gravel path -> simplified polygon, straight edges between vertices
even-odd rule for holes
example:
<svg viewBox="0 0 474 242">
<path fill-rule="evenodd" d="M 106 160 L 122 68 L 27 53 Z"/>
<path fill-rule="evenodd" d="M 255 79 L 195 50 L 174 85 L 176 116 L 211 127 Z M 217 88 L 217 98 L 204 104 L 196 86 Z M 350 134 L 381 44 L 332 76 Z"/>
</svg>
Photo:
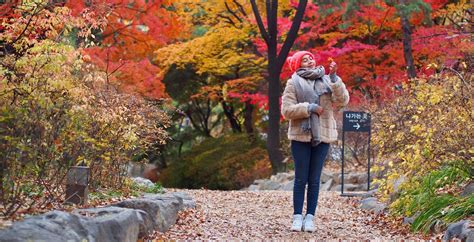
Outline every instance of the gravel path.
<svg viewBox="0 0 474 242">
<path fill-rule="evenodd" d="M 317 229 L 314 233 L 290 231 L 292 215 L 292 192 L 280 191 L 227 191 L 168 189 L 168 191 L 180 191 L 185 192 L 194 197 L 197 205 L 196 209 L 190 209 L 180 212 L 177 222 L 172 228 L 165 233 L 156 232 L 147 239 L 237 239 L 352 239 L 375 239 L 379 240 L 408 239 L 428 239 L 418 235 L 408 234 L 406 228 L 394 225 L 399 223 L 392 223 L 385 217 L 367 213 L 358 209 L 357 204 L 358 198 L 341 197 L 335 192 L 321 192 L 317 210 L 315 222 Z"/>
</svg>

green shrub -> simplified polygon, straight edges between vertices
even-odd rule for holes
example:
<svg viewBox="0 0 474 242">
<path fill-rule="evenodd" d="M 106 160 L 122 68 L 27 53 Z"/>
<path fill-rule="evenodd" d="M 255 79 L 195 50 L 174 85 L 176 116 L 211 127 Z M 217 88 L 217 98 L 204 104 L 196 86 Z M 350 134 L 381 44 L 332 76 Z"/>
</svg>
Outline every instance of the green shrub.
<svg viewBox="0 0 474 242">
<path fill-rule="evenodd" d="M 147 193 L 164 193 L 164 191 L 163 186 L 159 183 L 158 182 L 153 185 L 155 186 L 145 189 L 146 194 Z"/>
<path fill-rule="evenodd" d="M 271 166 L 263 142 L 259 141 L 251 142 L 245 134 L 233 134 L 215 138 L 209 138 L 194 146 L 191 150 L 183 155 L 182 159 L 177 160 L 161 173 L 160 180 L 167 187 L 196 188 L 220 189 L 224 190 L 239 189 L 250 185 L 256 179 L 267 177 L 271 174 Z"/>
<path fill-rule="evenodd" d="M 457 221 L 474 214 L 474 194 L 462 198 L 459 193 L 464 185 L 473 180 L 465 170 L 452 166 L 446 166 L 439 170 L 435 170 L 422 177 L 412 180 L 412 185 L 402 190 L 399 198 L 392 203 L 390 207 L 396 215 L 407 216 L 417 216 L 411 228 L 415 231 L 421 231 L 428 233 L 434 224 L 438 221 L 442 221 L 445 225 L 449 223 Z"/>
</svg>

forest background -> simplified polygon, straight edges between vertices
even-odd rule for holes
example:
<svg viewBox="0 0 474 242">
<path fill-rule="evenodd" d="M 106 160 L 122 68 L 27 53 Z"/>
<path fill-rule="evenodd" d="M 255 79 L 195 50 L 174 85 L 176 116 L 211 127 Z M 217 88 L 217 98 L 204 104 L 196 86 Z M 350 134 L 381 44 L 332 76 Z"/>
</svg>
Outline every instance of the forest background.
<svg viewBox="0 0 474 242">
<path fill-rule="evenodd" d="M 473 63 L 472 24 L 472 8 L 468 1 L 438 0 L 291 1 L 201 0 L 133 0 L 81 1 L 11 0 L 0 2 L 0 108 L 1 209 L 4 216 L 14 216 L 61 206 L 65 175 L 71 165 L 87 165 L 91 170 L 90 187 L 97 194 L 111 193 L 130 194 L 135 190 L 126 175 L 130 162 L 156 164 L 156 179 L 166 187 L 206 188 L 227 190 L 244 188 L 254 181 L 293 168 L 286 133 L 286 122 L 280 116 L 279 98 L 290 73 L 284 62 L 287 55 L 299 50 L 308 50 L 316 55 L 317 63 L 327 67 L 332 58 L 338 65 L 338 73 L 350 91 L 351 101 L 346 109 L 373 113 L 373 142 L 371 150 L 380 196 L 390 201 L 392 210 L 407 216 L 430 210 L 429 216 L 440 216 L 448 222 L 472 215 L 473 196 L 460 196 L 463 187 L 472 182 L 474 164 L 472 67 Z M 364 166 L 366 137 L 350 136 L 348 142 L 347 158 L 354 169 Z M 393 196 L 395 181 L 403 180 L 398 196 Z M 434 194 L 440 197 L 436 205 L 429 198 Z M 421 223 L 419 230 L 429 225 Z"/>
</svg>

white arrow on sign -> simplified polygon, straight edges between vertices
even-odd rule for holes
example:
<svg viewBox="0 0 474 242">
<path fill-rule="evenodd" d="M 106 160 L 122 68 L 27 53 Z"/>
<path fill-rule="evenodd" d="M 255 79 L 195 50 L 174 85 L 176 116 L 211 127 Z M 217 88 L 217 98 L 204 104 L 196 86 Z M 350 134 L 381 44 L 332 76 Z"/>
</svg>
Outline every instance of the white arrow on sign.
<svg viewBox="0 0 474 242">
<path fill-rule="evenodd" d="M 358 123 L 355 124 L 357 125 L 352 126 L 358 130 L 360 128 L 360 124 Z"/>
</svg>

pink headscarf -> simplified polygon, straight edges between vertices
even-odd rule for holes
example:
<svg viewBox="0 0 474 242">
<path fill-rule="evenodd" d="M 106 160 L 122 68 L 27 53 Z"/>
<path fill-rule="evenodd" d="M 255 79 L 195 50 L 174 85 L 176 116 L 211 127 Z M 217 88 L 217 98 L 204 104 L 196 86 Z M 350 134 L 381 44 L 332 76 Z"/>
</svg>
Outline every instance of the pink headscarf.
<svg viewBox="0 0 474 242">
<path fill-rule="evenodd" d="M 298 51 L 291 56 L 286 59 L 288 65 L 291 71 L 292 72 L 296 71 L 301 65 L 302 59 L 304 55 L 309 55 L 314 59 L 315 59 L 314 55 L 311 53 L 307 51 Z"/>
</svg>

